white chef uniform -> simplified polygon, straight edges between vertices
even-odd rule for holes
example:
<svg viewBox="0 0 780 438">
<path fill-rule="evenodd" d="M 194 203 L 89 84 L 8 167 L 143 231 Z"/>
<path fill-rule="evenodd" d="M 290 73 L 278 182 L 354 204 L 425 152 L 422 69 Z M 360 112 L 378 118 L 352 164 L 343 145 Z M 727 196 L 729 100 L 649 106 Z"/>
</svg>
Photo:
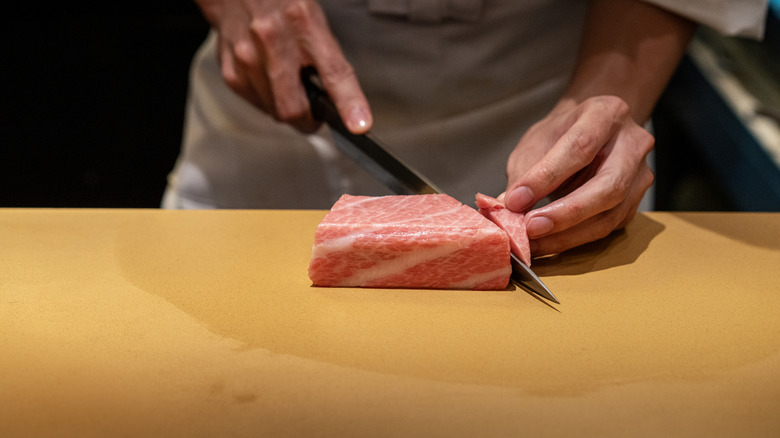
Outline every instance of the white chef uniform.
<svg viewBox="0 0 780 438">
<path fill-rule="evenodd" d="M 506 160 L 525 130 L 549 111 L 563 91 L 574 65 L 586 12 L 586 0 L 488 1 L 484 0 L 321 0 L 332 30 L 356 73 L 374 114 L 373 133 L 395 153 L 461 202 L 472 204 L 476 191 L 496 195 L 504 190 Z M 182 151 L 170 178 L 162 206 L 169 208 L 329 208 L 342 193 L 377 195 L 390 193 L 362 169 L 335 150 L 327 127 L 308 137 L 273 120 L 231 91 L 223 82 L 216 56 L 216 35 L 212 32 L 196 55 L 192 67 Z M 758 37 L 762 36 L 767 0 L 709 0 L 693 2 L 664 0 L 648 1 L 729 34 Z"/>
</svg>

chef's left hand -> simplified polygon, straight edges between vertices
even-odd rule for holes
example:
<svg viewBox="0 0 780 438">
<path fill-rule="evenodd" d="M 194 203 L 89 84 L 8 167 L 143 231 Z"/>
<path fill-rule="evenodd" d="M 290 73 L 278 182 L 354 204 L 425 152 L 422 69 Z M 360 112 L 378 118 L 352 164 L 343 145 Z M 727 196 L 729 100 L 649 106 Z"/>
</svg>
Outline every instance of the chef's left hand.
<svg viewBox="0 0 780 438">
<path fill-rule="evenodd" d="M 579 54 L 574 70 L 557 106 L 523 136 L 510 156 L 507 167 L 508 183 L 503 203 L 512 211 L 529 211 L 525 217 L 533 255 L 553 254 L 599 239 L 624 226 L 632 219 L 644 194 L 655 179 L 646 162 L 646 156 L 653 149 L 654 139 L 641 125 L 650 118 L 654 107 L 684 53 L 697 25 L 689 20 L 650 3 L 631 0 L 591 0 Z M 545 196 L 553 200 L 547 205 L 531 210 Z"/>
<path fill-rule="evenodd" d="M 645 192 L 652 184 L 655 177 L 645 161 L 654 144 L 654 137 L 634 121 L 625 100 L 612 96 L 596 96 L 579 103 L 562 102 L 545 118 L 533 126 L 521 139 L 509 158 L 507 167 L 508 183 L 504 198 L 506 208 L 519 212 L 527 211 L 546 196 L 552 199 L 549 204 L 529 211 L 524 217 L 534 256 L 557 253 L 599 239 L 624 226 L 632 219 Z"/>
</svg>

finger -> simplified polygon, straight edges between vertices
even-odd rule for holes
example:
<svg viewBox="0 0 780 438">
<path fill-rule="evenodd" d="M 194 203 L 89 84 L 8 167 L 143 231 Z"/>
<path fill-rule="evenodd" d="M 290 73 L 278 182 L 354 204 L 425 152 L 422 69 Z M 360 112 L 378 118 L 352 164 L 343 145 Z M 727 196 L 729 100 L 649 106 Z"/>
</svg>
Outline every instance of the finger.
<svg viewBox="0 0 780 438">
<path fill-rule="evenodd" d="M 599 240 L 609 235 L 615 228 L 610 226 L 610 222 L 617 222 L 616 216 L 616 212 L 608 211 L 601 214 L 562 232 L 535 239 L 529 239 L 529 246 L 534 257 L 539 256 L 557 254 L 582 245 Z"/>
<path fill-rule="evenodd" d="M 637 126 L 636 128 L 619 136 L 620 147 L 610 146 L 603 151 L 606 157 L 593 177 L 567 195 L 541 208 L 529 212 L 525 219 L 529 237 L 536 238 L 549 234 L 564 231 L 600 213 L 614 208 L 624 202 L 638 202 L 644 192 L 652 184 L 653 178 L 652 173 L 646 163 L 646 156 L 653 147 L 653 139 L 651 135 Z M 642 191 L 637 195 L 637 186 Z"/>
<path fill-rule="evenodd" d="M 616 229 L 620 229 L 625 228 L 634 217 L 640 206 L 648 189 L 652 186 L 655 180 L 655 176 L 652 170 L 648 167 L 643 175 L 643 180 L 638 183 L 639 191 L 633 193 L 634 202 L 629 209 L 625 218 L 617 225 Z"/>
<path fill-rule="evenodd" d="M 523 211 L 529 208 L 561 186 L 564 182 L 591 163 L 598 153 L 608 142 L 615 128 L 615 120 L 628 115 L 628 108 L 622 100 L 617 99 L 606 102 L 600 100 L 591 100 L 581 105 L 581 109 L 573 116 L 577 118 L 571 126 L 555 143 L 542 159 L 521 176 L 509 174 L 510 180 L 506 201 L 507 208 L 514 211 Z"/>
<path fill-rule="evenodd" d="M 625 201 L 614 208 L 597 214 L 578 224 L 563 231 L 530 240 L 531 251 L 536 256 L 555 254 L 588 243 L 604 238 L 614 231 L 625 227 L 634 217 L 643 196 L 654 180 L 651 170 L 647 169 L 643 175 L 632 187 L 631 192 Z"/>
<path fill-rule="evenodd" d="M 229 58 L 226 62 L 230 67 L 226 68 L 223 64 L 223 75 L 228 86 L 245 99 L 265 112 L 273 115 L 275 111 L 274 101 L 268 87 L 268 80 L 264 72 L 264 64 L 262 59 L 259 55 L 256 47 L 249 37 L 240 40 L 230 47 Z"/>
<path fill-rule="evenodd" d="M 291 25 L 295 27 L 304 53 L 311 57 L 311 62 L 317 70 L 324 87 L 336 106 L 341 117 L 348 129 L 353 133 L 360 134 L 367 132 L 373 124 L 372 116 L 368 102 L 363 93 L 353 69 L 343 54 L 338 43 L 333 36 L 329 29 L 323 13 L 320 9 L 306 2 L 295 2 L 286 12 Z"/>
<path fill-rule="evenodd" d="M 349 130 L 356 134 L 362 134 L 369 131 L 373 124 L 372 114 L 368 102 L 350 65 L 345 63 L 333 62 L 326 63 L 314 62 L 320 75 L 324 87 L 335 104 L 340 116 Z"/>
<path fill-rule="evenodd" d="M 251 91 L 248 81 L 242 74 L 240 74 L 236 65 L 235 54 L 232 46 L 220 35 L 218 46 L 218 55 L 220 70 L 223 80 L 227 86 L 237 94 L 248 99 Z"/>
<path fill-rule="evenodd" d="M 281 20 L 272 16 L 271 18 L 256 19 L 250 24 L 251 34 L 256 46 L 261 53 L 264 61 L 262 72 L 266 81 L 264 85 L 270 98 L 273 102 L 273 115 L 278 121 L 290 124 L 303 132 L 313 132 L 318 126 L 311 113 L 304 89 L 300 79 L 301 58 L 296 47 L 296 38 Z"/>
</svg>

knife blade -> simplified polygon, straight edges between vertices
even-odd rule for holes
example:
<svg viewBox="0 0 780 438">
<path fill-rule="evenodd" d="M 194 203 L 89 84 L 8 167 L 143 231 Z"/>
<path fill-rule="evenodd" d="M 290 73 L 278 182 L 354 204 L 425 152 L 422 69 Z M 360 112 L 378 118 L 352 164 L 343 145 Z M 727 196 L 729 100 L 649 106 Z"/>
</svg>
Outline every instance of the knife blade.
<svg viewBox="0 0 780 438">
<path fill-rule="evenodd" d="M 523 262 L 513 253 L 510 254 L 512 269 L 511 279 L 520 286 L 526 288 L 532 292 L 550 301 L 560 304 L 560 302 L 550 290 L 542 281 L 531 269 L 530 267 Z"/>
<path fill-rule="evenodd" d="M 395 193 L 401 195 L 428 194 L 439 194 L 443 192 L 425 177 L 392 154 L 369 134 L 355 134 L 349 131 L 341 119 L 335 105 L 320 84 L 316 71 L 312 68 L 304 68 L 301 75 L 314 118 L 326 123 L 331 129 L 336 147 L 343 153 L 352 159 Z M 560 305 L 559 301 L 535 273 L 513 253 L 511 252 L 512 280 L 525 289 Z"/>
</svg>

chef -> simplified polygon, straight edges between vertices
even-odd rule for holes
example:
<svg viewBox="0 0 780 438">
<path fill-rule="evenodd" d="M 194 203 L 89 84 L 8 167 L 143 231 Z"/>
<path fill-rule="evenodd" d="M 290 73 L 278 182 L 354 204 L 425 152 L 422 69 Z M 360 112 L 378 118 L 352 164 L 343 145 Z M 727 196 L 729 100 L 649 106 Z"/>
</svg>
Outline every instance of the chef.
<svg viewBox="0 0 780 438">
<path fill-rule="evenodd" d="M 526 223 L 534 255 L 554 253 L 596 240 L 629 223 L 655 178 L 646 160 L 655 140 L 644 127 L 655 104 L 678 63 L 698 23 L 712 27 L 725 34 L 761 38 L 767 6 L 767 0 L 704 0 L 695 2 L 667 0 L 529 0 L 525 1 L 447 0 L 195 0 L 213 29 L 193 61 L 181 155 L 170 175 L 162 206 L 169 208 L 329 208 L 342 193 L 377 195 L 389 193 L 376 180 L 334 149 L 330 132 L 313 120 L 299 75 L 301 68 L 314 65 L 349 130 L 359 134 L 370 130 L 400 157 L 458 200 L 472 205 L 475 193 L 501 194 L 508 209 L 527 212 Z"/>
</svg>

